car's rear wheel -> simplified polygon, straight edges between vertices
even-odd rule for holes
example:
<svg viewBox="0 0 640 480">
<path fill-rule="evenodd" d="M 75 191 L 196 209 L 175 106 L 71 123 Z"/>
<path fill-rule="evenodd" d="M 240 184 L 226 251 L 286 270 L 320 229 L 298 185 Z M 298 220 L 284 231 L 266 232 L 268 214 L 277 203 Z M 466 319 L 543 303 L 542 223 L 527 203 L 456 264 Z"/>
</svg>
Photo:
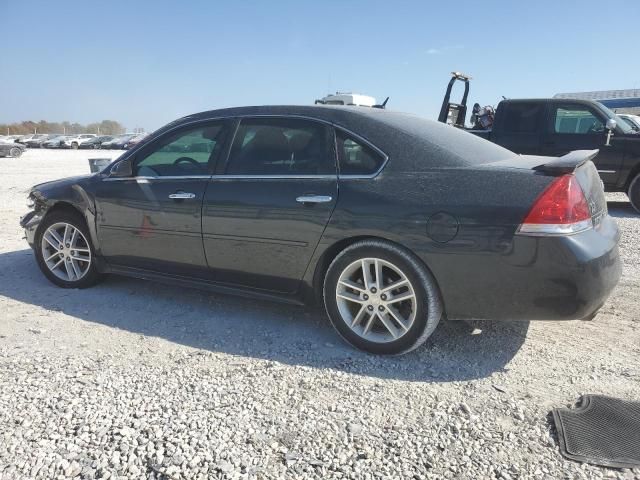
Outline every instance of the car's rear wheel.
<svg viewBox="0 0 640 480">
<path fill-rule="evenodd" d="M 79 149 L 78 148 L 78 144 L 77 142 L 73 142 L 71 145 L 71 148 L 75 150 Z"/>
<path fill-rule="evenodd" d="M 438 325 L 443 309 L 440 293 L 434 278 L 425 266 L 413 255 L 392 243 L 376 240 L 367 240 L 353 244 L 338 255 L 328 268 L 324 283 L 324 299 L 326 310 L 333 325 L 343 338 L 356 347 L 377 354 L 399 354 L 409 352 L 424 343 Z"/>
<path fill-rule="evenodd" d="M 11 157 L 12 157 L 16 158 L 21 156 L 23 150 L 17 147 L 12 147 L 14 148 L 11 148 L 9 153 Z"/>
<path fill-rule="evenodd" d="M 63 211 L 53 212 L 45 217 L 40 225 L 36 234 L 34 248 L 37 261 L 40 268 L 46 277 L 53 283 L 64 288 L 85 288 L 93 285 L 102 279 L 102 275 L 96 268 L 94 251 L 86 225 L 80 214 Z"/>
<path fill-rule="evenodd" d="M 640 174 L 637 174 L 631 182 L 629 186 L 627 194 L 631 204 L 636 211 L 640 214 Z"/>
</svg>

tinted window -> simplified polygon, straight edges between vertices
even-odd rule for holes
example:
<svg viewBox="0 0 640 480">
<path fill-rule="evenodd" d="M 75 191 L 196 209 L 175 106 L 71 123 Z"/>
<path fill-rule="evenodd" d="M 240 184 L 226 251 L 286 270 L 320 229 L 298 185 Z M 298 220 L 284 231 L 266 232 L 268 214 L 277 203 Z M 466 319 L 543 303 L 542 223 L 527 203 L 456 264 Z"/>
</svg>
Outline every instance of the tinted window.
<svg viewBox="0 0 640 480">
<path fill-rule="evenodd" d="M 503 122 L 502 130 L 506 133 L 537 133 L 540 122 L 541 113 L 543 109 L 543 105 L 538 103 L 521 103 L 519 102 L 506 104 L 506 108 L 503 117 Z"/>
<path fill-rule="evenodd" d="M 554 125 L 555 129 L 555 133 L 582 134 L 591 134 L 604 132 L 605 128 L 604 124 L 593 114 L 589 108 L 580 106 L 568 106 L 566 107 L 557 107 L 555 110 L 555 120 Z"/>
<path fill-rule="evenodd" d="M 169 134 L 158 142 L 153 143 L 137 163 L 136 175 L 143 176 L 168 176 L 203 175 L 209 172 L 208 164 L 219 151 L 222 145 L 223 127 L 219 124 L 214 124 L 181 131 Z"/>
<path fill-rule="evenodd" d="M 316 122 L 294 119 L 251 119 L 242 121 L 235 136 L 231 152 L 227 173 L 233 175 L 306 175 L 335 174 L 335 163 L 328 145 L 328 128 Z"/>
<path fill-rule="evenodd" d="M 371 148 L 341 131 L 336 132 L 339 163 L 339 170 L 341 175 L 370 175 L 376 173 L 381 167 L 384 161 L 384 157 L 380 154 Z"/>
</svg>

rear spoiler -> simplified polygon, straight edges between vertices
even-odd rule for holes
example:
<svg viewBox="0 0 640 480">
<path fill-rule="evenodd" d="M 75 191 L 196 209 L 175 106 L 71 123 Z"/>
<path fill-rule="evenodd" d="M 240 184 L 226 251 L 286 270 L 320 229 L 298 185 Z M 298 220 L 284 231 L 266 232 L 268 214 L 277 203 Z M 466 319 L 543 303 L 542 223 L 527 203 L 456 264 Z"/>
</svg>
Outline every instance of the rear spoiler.
<svg viewBox="0 0 640 480">
<path fill-rule="evenodd" d="M 579 150 L 573 151 L 561 157 L 551 160 L 550 162 L 533 167 L 534 170 L 557 175 L 573 173 L 576 169 L 585 163 L 593 159 L 598 155 L 599 151 L 598 149 L 594 150 Z"/>
</svg>

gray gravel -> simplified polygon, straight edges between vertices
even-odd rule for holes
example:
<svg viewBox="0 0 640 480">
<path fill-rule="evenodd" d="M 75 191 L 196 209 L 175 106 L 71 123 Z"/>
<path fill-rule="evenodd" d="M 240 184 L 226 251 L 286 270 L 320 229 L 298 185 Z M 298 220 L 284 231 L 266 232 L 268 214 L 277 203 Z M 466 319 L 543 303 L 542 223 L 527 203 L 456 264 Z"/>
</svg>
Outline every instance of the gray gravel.
<svg viewBox="0 0 640 480">
<path fill-rule="evenodd" d="M 25 194 L 31 183 L 87 171 L 86 152 L 29 151 L 20 160 L 0 160 L 0 309 L 0 479 L 29 478 L 166 478 L 274 479 L 278 478 L 409 479 L 640 478 L 640 471 L 607 469 L 566 461 L 560 455 L 548 415 L 551 407 L 572 404 L 582 393 L 599 393 L 640 400 L 640 253 L 638 247 L 640 221 L 622 195 L 610 195 L 610 209 L 623 229 L 624 276 L 616 292 L 594 321 L 442 324 L 424 347 L 403 357 L 383 358 L 360 353 L 341 343 L 321 311 L 253 301 L 113 277 L 90 291 L 62 290 L 51 285 L 41 276 L 16 222 L 25 211 Z"/>
</svg>

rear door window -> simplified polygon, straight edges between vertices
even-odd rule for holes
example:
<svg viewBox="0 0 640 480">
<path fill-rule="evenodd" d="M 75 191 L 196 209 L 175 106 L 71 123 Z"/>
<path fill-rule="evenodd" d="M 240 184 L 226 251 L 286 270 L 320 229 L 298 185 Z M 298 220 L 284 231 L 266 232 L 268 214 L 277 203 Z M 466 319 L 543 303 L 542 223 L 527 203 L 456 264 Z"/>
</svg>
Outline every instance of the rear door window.
<svg viewBox="0 0 640 480">
<path fill-rule="evenodd" d="M 507 104 L 504 112 L 502 130 L 506 133 L 537 133 L 539 129 L 540 121 L 544 106 L 542 103 L 533 103 L 516 102 Z"/>
<path fill-rule="evenodd" d="M 308 120 L 289 118 L 265 118 L 261 119 L 242 119 L 234 139 L 226 172 L 230 175 L 273 176 L 327 175 L 335 175 L 336 171 L 334 155 L 329 142 L 330 130 L 326 125 Z"/>
</svg>

